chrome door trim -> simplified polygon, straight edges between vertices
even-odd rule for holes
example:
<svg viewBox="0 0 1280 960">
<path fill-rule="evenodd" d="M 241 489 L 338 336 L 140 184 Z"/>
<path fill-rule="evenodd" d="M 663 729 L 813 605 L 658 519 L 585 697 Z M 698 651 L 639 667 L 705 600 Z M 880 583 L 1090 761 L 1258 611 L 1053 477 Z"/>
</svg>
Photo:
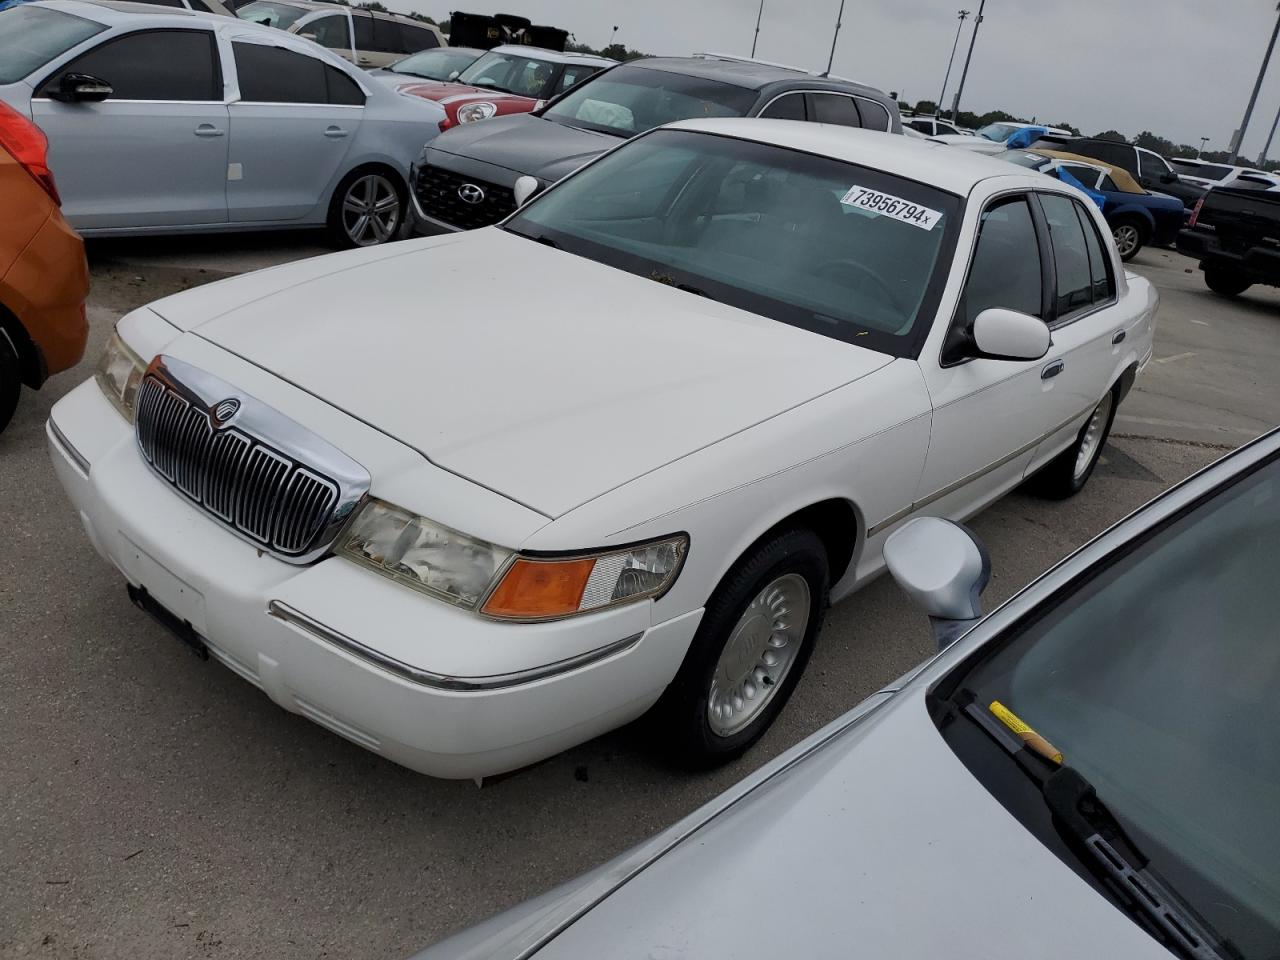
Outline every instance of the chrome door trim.
<svg viewBox="0 0 1280 960">
<path fill-rule="evenodd" d="M 584 653 L 558 661 L 520 671 L 482 676 L 460 676 L 437 673 L 413 666 L 374 649 L 310 617 L 288 604 L 278 600 L 271 600 L 268 605 L 268 615 L 297 628 L 315 638 L 337 647 L 366 662 L 420 686 L 455 692 L 478 692 L 508 688 L 556 676 L 596 663 L 616 654 L 622 653 L 636 646 L 645 635 L 642 631 Z"/>
</svg>

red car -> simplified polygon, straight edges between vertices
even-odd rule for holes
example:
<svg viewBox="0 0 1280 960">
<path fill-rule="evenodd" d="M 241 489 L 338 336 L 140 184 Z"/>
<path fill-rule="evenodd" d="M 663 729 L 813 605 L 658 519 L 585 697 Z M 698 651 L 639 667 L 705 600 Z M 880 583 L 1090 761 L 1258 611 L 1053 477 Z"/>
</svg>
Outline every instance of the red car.
<svg viewBox="0 0 1280 960">
<path fill-rule="evenodd" d="M 437 102 L 447 113 L 439 125 L 443 131 L 455 125 L 487 119 L 494 116 L 527 112 L 603 69 L 615 65 L 615 61 L 597 56 L 558 52 L 529 46 L 503 45 L 487 52 L 449 82 L 428 81 L 397 85 L 401 92 Z"/>
</svg>

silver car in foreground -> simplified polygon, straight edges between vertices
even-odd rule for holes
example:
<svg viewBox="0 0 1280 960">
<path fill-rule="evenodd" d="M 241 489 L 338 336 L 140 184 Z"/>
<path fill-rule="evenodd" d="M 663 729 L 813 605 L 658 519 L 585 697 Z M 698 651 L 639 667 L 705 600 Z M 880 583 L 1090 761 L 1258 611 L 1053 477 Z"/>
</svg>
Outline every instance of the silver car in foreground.
<svg viewBox="0 0 1280 960">
<path fill-rule="evenodd" d="M 315 43 L 264 26 L 212 15 L 109 0 L 41 0 L 0 11 L 0 100 L 31 117 L 48 136 L 50 163 L 60 188 L 65 218 L 85 236 L 326 226 L 339 246 L 369 246 L 394 238 L 404 221 L 410 164 L 437 133 L 444 110 L 419 98 L 399 95 Z"/>
<path fill-rule="evenodd" d="M 1077 960 L 1081 958 L 1271 960 L 1280 941 L 1280 637 L 1280 435 L 1278 430 L 1217 463 L 1120 522 L 981 621 L 976 599 L 991 570 L 983 550 L 962 528 L 932 517 L 914 520 L 891 536 L 884 550 L 891 573 L 931 616 L 942 652 L 680 822 L 599 869 L 421 953 L 417 960 L 689 958 L 835 958 Z"/>
</svg>

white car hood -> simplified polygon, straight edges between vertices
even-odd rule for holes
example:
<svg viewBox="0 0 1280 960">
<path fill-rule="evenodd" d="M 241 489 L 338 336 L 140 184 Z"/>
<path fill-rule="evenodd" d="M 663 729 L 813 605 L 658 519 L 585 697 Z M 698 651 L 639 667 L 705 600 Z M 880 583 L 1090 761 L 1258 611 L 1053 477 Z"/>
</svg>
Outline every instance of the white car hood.
<svg viewBox="0 0 1280 960">
<path fill-rule="evenodd" d="M 978 153 L 995 155 L 1004 152 L 1007 148 L 1005 144 L 970 135 L 938 135 L 928 138 L 934 141 Z"/>
<path fill-rule="evenodd" d="M 502 232 L 488 229 L 467 234 L 324 257 L 237 278 L 161 300 L 151 308 L 167 320 L 273 373 L 417 449 L 434 462 L 553 518 L 625 482 L 872 372 L 892 361 L 887 356 L 804 331 Z"/>
<path fill-rule="evenodd" d="M 734 958 L 740 960 L 855 957 L 924 960 L 951 957 L 997 960 L 1075 960 L 1104 957 L 1131 960 L 1169 960 L 1168 952 L 1065 865 L 993 799 L 950 750 L 929 719 L 921 687 L 875 712 L 834 742 L 725 810 L 584 914 L 537 953 L 539 960 L 654 958 Z"/>
</svg>

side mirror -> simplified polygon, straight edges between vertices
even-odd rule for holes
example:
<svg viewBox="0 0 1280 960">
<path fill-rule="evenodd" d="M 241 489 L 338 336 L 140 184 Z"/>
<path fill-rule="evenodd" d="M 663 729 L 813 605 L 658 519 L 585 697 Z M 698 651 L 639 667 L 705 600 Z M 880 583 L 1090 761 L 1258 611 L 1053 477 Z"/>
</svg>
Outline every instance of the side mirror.
<svg viewBox="0 0 1280 960">
<path fill-rule="evenodd" d="M 1047 325 L 1041 319 L 1016 311 L 1003 308 L 990 308 L 983 311 L 975 318 L 972 334 L 979 356 L 992 359 L 1011 360 L 1036 360 L 1045 356 L 1051 345 L 1051 335 Z"/>
<path fill-rule="evenodd" d="M 514 197 L 517 207 L 522 206 L 540 190 L 540 182 L 531 175 L 522 175 L 516 181 L 513 187 Z"/>
<path fill-rule="evenodd" d="M 60 78 L 57 90 L 50 93 L 51 98 L 65 103 L 80 102 L 102 102 L 114 93 L 110 83 L 90 75 L 77 73 L 66 73 Z"/>
<path fill-rule="evenodd" d="M 885 542 L 883 553 L 889 572 L 904 591 L 930 618 L 939 650 L 943 649 L 965 632 L 982 616 L 980 596 L 990 581 L 991 567 L 989 555 L 981 542 L 963 526 L 941 518 L 921 517 L 910 521 L 893 533 Z"/>
</svg>

